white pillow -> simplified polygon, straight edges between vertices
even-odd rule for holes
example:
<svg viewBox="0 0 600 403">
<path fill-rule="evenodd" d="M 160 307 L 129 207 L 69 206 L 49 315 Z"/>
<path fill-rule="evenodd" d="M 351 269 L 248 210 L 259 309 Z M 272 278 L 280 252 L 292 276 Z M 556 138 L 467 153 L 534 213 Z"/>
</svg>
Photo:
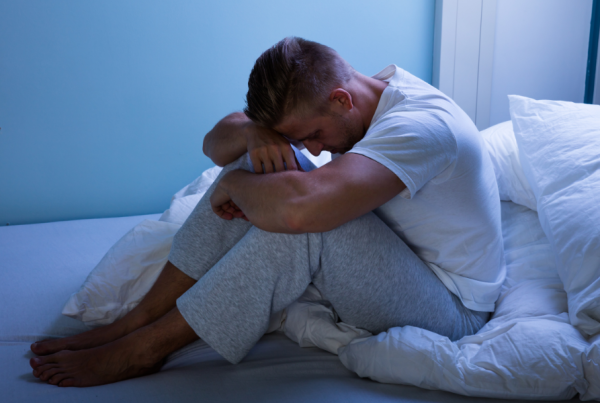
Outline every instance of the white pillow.
<svg viewBox="0 0 600 403">
<path fill-rule="evenodd" d="M 586 379 L 590 380 L 589 386 L 585 394 L 579 396 L 581 401 L 600 400 L 600 382 L 598 382 L 600 374 L 600 333 L 589 340 L 590 345 L 583 358 L 583 367 Z"/>
<path fill-rule="evenodd" d="M 165 264 L 171 247 L 173 237 L 181 225 L 161 221 L 145 220 L 126 234 L 112 247 L 89 275 L 78 291 L 71 296 L 63 309 L 62 314 L 82 321 L 87 325 L 93 327 L 107 325 L 120 318 L 136 306 L 153 285 Z"/>
<path fill-rule="evenodd" d="M 158 221 L 146 220 L 139 224 L 122 237 L 106 254 L 89 275 L 80 289 L 71 296 L 61 312 L 65 315 L 82 321 L 87 325 L 93 327 L 107 325 L 122 317 L 137 305 L 151 288 L 167 261 L 173 238 L 176 233 L 221 171 L 221 167 L 213 167 L 203 172 L 201 176 L 175 194 L 172 199 L 170 208 L 165 211 Z"/>
<path fill-rule="evenodd" d="M 519 152 L 513 129 L 512 121 L 507 121 L 493 126 L 480 132 L 486 143 L 487 148 L 493 164 L 499 191 L 500 199 L 504 201 L 510 201 L 527 207 L 533 210 L 537 210 L 536 200 L 532 190 L 523 172 L 519 156 Z"/>
<path fill-rule="evenodd" d="M 511 116 L 524 172 L 536 197 L 540 221 L 546 235 L 549 239 L 557 259 L 557 269 L 568 296 L 570 322 L 585 334 L 592 335 L 600 332 L 600 106 L 557 101 L 539 101 L 514 95 L 509 97 Z"/>
<path fill-rule="evenodd" d="M 163 213 L 159 220 L 178 224 L 182 225 L 193 210 L 204 194 L 219 175 L 223 168 L 216 166 L 204 171 L 199 177 L 176 193 L 172 198 L 170 208 Z"/>
</svg>

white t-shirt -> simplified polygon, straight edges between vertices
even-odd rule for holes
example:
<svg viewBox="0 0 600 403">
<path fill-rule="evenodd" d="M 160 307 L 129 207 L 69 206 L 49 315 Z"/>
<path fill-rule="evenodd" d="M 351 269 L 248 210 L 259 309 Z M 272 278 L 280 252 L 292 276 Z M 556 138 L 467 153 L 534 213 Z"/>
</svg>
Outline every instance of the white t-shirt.
<svg viewBox="0 0 600 403">
<path fill-rule="evenodd" d="M 380 163 L 396 174 L 407 187 L 397 196 L 374 211 L 434 272 L 451 292 L 458 296 L 467 308 L 478 311 L 493 311 L 506 274 L 501 227 L 500 201 L 493 167 L 478 130 L 468 116 L 446 95 L 423 81 L 394 65 L 390 65 L 372 78 L 390 82 L 383 92 L 370 126 L 364 137 L 349 152 L 363 155 Z"/>
</svg>

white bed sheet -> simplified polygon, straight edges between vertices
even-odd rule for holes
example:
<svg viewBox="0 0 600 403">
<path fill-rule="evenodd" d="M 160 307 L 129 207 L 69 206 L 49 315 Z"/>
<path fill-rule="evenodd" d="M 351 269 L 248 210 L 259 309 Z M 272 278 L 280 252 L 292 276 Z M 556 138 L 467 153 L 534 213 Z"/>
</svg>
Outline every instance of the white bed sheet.
<svg viewBox="0 0 600 403">
<path fill-rule="evenodd" d="M 42 338 L 72 335 L 86 329 L 81 322 L 62 316 L 60 312 L 66 300 L 76 290 L 103 255 L 124 233 L 145 219 L 158 219 L 159 215 L 144 216 L 0 227 L 0 361 L 0 389 L 2 402 L 130 402 L 134 401 L 153 402 L 345 402 L 489 402 L 493 400 L 466 397 L 438 391 L 429 391 L 409 386 L 387 385 L 360 378 L 341 364 L 337 356 L 315 348 L 302 348 L 280 333 L 265 336 L 242 362 L 234 366 L 228 363 L 202 341 L 196 342 L 173 354 L 159 374 L 92 388 L 61 388 L 44 383 L 33 377 L 28 361 L 32 356 L 28 348 L 31 342 Z"/>
<path fill-rule="evenodd" d="M 129 217 L 89 220 L 80 220 L 41 224 L 0 227 L 0 312 L 0 341 L 32 341 L 49 337 L 62 337 L 75 334 L 87 329 L 82 322 L 65 317 L 60 314 L 62 307 L 72 292 L 77 289 L 104 254 L 125 232 L 145 219 L 157 219 L 159 215 L 146 215 Z"/>
</svg>

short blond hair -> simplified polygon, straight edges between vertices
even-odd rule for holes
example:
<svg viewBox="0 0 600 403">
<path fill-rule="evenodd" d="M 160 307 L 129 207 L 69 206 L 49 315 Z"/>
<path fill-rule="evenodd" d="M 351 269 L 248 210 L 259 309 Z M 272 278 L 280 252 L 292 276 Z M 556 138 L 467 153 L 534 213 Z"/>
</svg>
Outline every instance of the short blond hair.
<svg viewBox="0 0 600 403">
<path fill-rule="evenodd" d="M 326 112 L 329 95 L 332 89 L 349 81 L 354 74 L 354 70 L 334 49 L 318 43 L 295 37 L 289 37 L 280 41 L 261 55 L 257 60 L 250 74 L 244 112 L 251 120 L 260 125 L 271 128 L 277 125 L 286 116 L 292 113 L 299 114 L 304 114 L 312 110 L 322 114 Z"/>
</svg>

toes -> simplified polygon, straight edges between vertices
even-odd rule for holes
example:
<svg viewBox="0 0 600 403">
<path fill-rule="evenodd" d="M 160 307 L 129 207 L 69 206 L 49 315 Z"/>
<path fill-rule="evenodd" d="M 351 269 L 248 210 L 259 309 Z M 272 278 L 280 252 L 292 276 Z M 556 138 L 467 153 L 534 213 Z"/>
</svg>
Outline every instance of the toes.
<svg viewBox="0 0 600 403">
<path fill-rule="evenodd" d="M 68 375 L 63 372 L 59 373 L 57 373 L 55 374 L 47 380 L 48 383 L 54 385 L 58 385 L 63 379 L 67 378 Z"/>
<path fill-rule="evenodd" d="M 35 358 L 31 358 L 29 362 L 31 367 L 34 369 L 36 369 L 41 366 L 45 364 L 44 360 L 42 358 L 38 357 L 33 357 Z"/>
<path fill-rule="evenodd" d="M 30 366 L 34 369 L 36 369 L 41 366 L 47 364 L 56 362 L 56 359 L 55 355 L 48 355 L 50 356 L 39 357 L 35 357 L 30 359 Z"/>
<path fill-rule="evenodd" d="M 34 343 L 30 346 L 31 351 L 37 355 L 41 355 L 43 356 L 51 354 L 66 349 L 67 345 L 65 344 L 63 339 L 45 339 L 47 340 L 38 341 Z"/>
<path fill-rule="evenodd" d="M 67 379 L 63 379 L 60 383 L 59 381 L 58 386 L 62 387 L 66 387 L 77 386 L 77 381 L 73 378 L 65 378 Z"/>
<path fill-rule="evenodd" d="M 46 343 L 51 340 L 45 339 L 47 340 L 38 341 L 33 343 L 30 347 L 31 351 L 38 355 L 45 355 L 45 353 L 47 353 Z"/>
<path fill-rule="evenodd" d="M 50 379 L 55 375 L 59 373 L 64 372 L 64 369 L 58 367 L 52 368 L 45 370 L 38 378 L 44 381 L 48 381 Z"/>
<path fill-rule="evenodd" d="M 41 374 L 45 371 L 49 369 L 54 368 L 58 366 L 57 364 L 46 364 L 38 367 L 33 371 L 33 374 L 34 376 L 39 378 Z"/>
</svg>

